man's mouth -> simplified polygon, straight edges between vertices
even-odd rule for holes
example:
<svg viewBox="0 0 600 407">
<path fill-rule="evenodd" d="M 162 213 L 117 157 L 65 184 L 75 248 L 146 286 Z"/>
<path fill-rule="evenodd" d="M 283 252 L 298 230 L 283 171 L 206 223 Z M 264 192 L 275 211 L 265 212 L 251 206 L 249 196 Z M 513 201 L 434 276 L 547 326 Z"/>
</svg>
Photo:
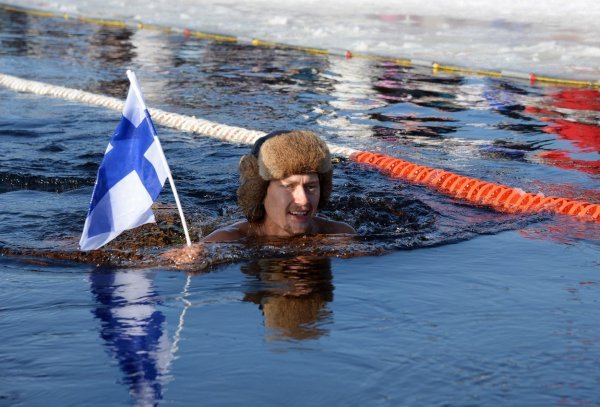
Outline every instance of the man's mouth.
<svg viewBox="0 0 600 407">
<path fill-rule="evenodd" d="M 292 211 L 287 212 L 294 217 L 293 218 L 300 221 L 304 221 L 308 218 L 310 214 L 310 210 L 296 210 Z"/>
</svg>

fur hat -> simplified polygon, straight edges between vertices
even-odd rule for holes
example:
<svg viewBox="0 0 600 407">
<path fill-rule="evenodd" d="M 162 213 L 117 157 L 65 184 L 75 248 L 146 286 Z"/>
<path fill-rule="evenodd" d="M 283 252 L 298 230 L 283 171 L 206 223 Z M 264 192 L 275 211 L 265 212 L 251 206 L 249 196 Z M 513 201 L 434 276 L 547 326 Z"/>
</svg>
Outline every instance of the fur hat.
<svg viewBox="0 0 600 407">
<path fill-rule="evenodd" d="M 240 185 L 237 191 L 238 203 L 243 213 L 250 222 L 259 222 L 264 218 L 265 212 L 263 204 L 267 191 L 269 181 L 287 178 L 292 175 L 299 174 L 317 173 L 320 181 L 320 199 L 318 205 L 319 210 L 328 202 L 332 189 L 332 165 L 329 150 L 325 142 L 313 132 L 305 131 L 274 131 L 256 141 L 250 154 L 243 156 L 240 161 Z"/>
</svg>

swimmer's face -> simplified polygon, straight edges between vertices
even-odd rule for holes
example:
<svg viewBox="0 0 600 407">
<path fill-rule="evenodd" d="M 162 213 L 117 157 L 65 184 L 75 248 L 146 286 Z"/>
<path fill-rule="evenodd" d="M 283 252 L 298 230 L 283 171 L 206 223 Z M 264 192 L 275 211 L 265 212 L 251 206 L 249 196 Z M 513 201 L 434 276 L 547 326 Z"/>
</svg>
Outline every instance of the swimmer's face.
<svg viewBox="0 0 600 407">
<path fill-rule="evenodd" d="M 292 175 L 283 179 L 270 181 L 264 201 L 265 215 L 263 226 L 264 233 L 270 236 L 286 237 L 310 233 L 314 230 L 313 219 L 316 213 L 320 197 L 320 186 L 318 174 L 312 173 L 310 174 Z"/>
</svg>

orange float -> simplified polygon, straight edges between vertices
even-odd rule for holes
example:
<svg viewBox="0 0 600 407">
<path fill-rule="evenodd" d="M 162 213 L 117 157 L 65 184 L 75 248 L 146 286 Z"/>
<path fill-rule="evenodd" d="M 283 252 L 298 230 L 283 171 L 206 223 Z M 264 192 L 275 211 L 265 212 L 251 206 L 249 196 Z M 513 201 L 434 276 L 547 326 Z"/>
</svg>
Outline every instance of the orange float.
<svg viewBox="0 0 600 407">
<path fill-rule="evenodd" d="M 500 211 L 512 213 L 550 212 L 576 217 L 584 220 L 600 222 L 600 205 L 559 197 L 548 196 L 526 192 L 518 188 L 513 188 L 468 177 L 442 170 L 424 166 L 381 154 L 360 151 L 350 155 L 351 159 L 359 163 L 366 164 L 384 171 L 394 178 L 399 178 L 414 183 L 425 185 L 443 194 L 476 204 L 488 206 Z"/>
</svg>

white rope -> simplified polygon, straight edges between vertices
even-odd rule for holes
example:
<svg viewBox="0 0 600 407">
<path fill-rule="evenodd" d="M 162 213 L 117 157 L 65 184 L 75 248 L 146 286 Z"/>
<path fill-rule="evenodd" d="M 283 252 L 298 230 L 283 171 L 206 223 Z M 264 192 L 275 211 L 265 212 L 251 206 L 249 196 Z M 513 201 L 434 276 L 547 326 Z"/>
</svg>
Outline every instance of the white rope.
<svg viewBox="0 0 600 407">
<path fill-rule="evenodd" d="M 149 111 L 154 123 L 167 127 L 197 134 L 233 143 L 244 144 L 252 144 L 267 133 L 217 123 L 206 120 L 150 108 Z M 0 73 L 0 85 L 15 91 L 53 97 L 108 108 L 119 111 L 123 110 L 124 102 L 118 99 L 79 90 L 24 79 Z M 328 143 L 329 148 L 332 154 L 348 157 L 359 150 Z"/>
</svg>

